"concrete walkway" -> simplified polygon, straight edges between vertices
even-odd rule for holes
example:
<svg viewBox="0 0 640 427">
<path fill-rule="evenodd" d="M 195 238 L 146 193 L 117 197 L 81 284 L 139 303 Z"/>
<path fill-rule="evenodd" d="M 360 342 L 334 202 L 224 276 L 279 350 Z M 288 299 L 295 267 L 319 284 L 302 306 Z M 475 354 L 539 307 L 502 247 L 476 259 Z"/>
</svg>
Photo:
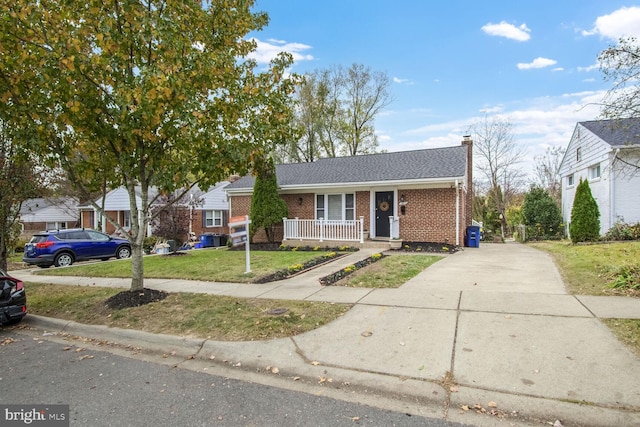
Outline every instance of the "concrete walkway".
<svg viewBox="0 0 640 427">
<path fill-rule="evenodd" d="M 279 375 L 315 382 L 320 378 L 331 379 L 332 387 L 376 392 L 414 403 L 413 413 L 477 425 L 534 425 L 561 420 L 563 425 L 612 426 L 640 425 L 640 360 L 617 340 L 597 318 L 640 318 L 640 299 L 567 295 L 559 273 L 549 255 L 520 243 L 486 244 L 446 257 L 397 289 L 376 289 L 325 287 L 319 285 L 318 278 L 370 255 L 376 250 L 364 250 L 294 278 L 275 283 L 259 285 L 145 279 L 145 286 L 168 291 L 200 292 L 241 297 L 291 299 L 356 304 L 345 315 L 326 326 L 295 337 L 261 342 L 220 342 L 164 336 L 83 325 L 31 316 L 30 324 L 51 331 L 90 336 L 167 352 L 169 348 L 188 357 L 184 363 L 210 360 L 211 355 L 246 369 L 263 371 L 270 367 L 278 367 Z M 22 280 L 52 283 L 128 287 L 130 280 L 44 276 L 19 273 Z M 475 415 L 474 404 L 486 411 L 480 416 Z"/>
</svg>

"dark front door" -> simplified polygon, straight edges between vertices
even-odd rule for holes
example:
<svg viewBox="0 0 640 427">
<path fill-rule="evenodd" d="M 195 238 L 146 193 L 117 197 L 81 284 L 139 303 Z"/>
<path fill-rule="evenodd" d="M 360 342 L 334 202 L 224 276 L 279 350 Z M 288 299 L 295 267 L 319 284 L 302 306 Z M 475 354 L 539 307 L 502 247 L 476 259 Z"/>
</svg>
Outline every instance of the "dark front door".
<svg viewBox="0 0 640 427">
<path fill-rule="evenodd" d="M 376 204 L 375 206 L 376 224 L 375 237 L 390 237 L 390 228 L 389 217 L 394 215 L 394 191 L 386 191 L 384 192 L 375 192 L 375 199 Z"/>
</svg>

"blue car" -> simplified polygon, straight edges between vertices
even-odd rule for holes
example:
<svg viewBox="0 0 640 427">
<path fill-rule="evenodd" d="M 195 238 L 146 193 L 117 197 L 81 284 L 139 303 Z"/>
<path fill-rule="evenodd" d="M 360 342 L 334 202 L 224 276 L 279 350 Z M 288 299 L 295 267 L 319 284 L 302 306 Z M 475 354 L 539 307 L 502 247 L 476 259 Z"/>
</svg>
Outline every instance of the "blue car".
<svg viewBox="0 0 640 427">
<path fill-rule="evenodd" d="M 46 231 L 34 235 L 30 241 L 25 247 L 23 262 L 43 268 L 47 268 L 53 265 L 57 267 L 68 266 L 77 261 L 96 259 L 106 260 L 112 257 L 120 259 L 131 257 L 131 246 L 127 240 L 112 237 L 108 235 L 94 230 L 82 229 L 67 229 L 65 230 Z"/>
</svg>

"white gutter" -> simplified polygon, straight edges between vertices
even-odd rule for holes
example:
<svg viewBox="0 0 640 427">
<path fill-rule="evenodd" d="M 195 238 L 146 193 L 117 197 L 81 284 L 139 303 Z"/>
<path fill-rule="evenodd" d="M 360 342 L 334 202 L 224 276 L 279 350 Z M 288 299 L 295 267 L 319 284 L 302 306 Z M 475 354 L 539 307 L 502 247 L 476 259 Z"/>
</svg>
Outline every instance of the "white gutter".
<svg viewBox="0 0 640 427">
<path fill-rule="evenodd" d="M 360 187 L 364 188 L 381 187 L 414 186 L 419 186 L 429 184 L 446 184 L 458 181 L 465 177 L 462 176 L 458 177 L 449 177 L 433 179 L 429 178 L 423 179 L 410 179 L 398 180 L 376 181 L 350 182 L 325 183 L 302 185 L 297 184 L 293 185 L 283 185 L 279 186 L 279 191 L 307 191 L 327 189 L 334 189 Z M 224 189 L 229 194 L 250 194 L 253 188 L 244 187 L 233 189 Z"/>
<path fill-rule="evenodd" d="M 460 233 L 459 212 L 459 208 L 460 210 L 459 204 L 460 200 L 459 199 L 459 187 L 458 189 L 459 183 L 457 179 L 455 180 L 456 202 L 456 211 L 455 215 L 456 233 L 456 245 L 460 245 Z"/>
</svg>

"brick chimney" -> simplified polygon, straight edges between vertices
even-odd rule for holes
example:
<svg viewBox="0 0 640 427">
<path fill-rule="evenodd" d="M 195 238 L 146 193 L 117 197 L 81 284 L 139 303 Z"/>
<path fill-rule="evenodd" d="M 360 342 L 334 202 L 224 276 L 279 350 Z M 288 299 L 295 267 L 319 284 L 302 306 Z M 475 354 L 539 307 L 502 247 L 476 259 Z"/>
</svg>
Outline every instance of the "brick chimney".
<svg viewBox="0 0 640 427">
<path fill-rule="evenodd" d="M 473 178 L 472 174 L 473 170 L 473 143 L 472 139 L 470 135 L 464 135 L 462 141 L 462 145 L 467 146 L 467 178 L 466 187 L 465 210 L 465 226 L 468 226 L 472 224 L 473 212 L 472 213 L 473 199 L 473 184 L 472 186 Z"/>
</svg>

